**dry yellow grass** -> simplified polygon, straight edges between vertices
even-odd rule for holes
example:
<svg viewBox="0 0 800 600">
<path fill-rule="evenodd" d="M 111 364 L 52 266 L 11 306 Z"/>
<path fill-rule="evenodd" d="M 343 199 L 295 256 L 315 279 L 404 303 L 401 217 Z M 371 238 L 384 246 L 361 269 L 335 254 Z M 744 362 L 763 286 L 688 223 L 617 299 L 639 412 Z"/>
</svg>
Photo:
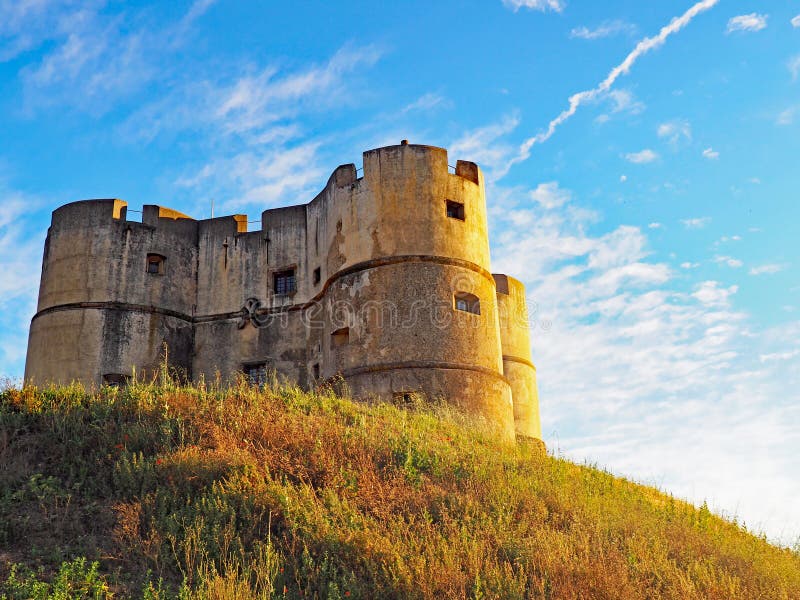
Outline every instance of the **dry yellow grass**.
<svg viewBox="0 0 800 600">
<path fill-rule="evenodd" d="M 0 558 L 8 565 L 1 576 L 0 593 L 10 598 L 100 597 L 187 598 L 708 598 L 800 598 L 800 557 L 709 513 L 646 487 L 542 453 L 534 447 L 505 445 L 490 430 L 437 406 L 405 411 L 388 405 L 366 406 L 324 392 L 309 395 L 291 387 L 182 387 L 166 382 L 87 392 L 78 387 L 7 389 L 0 397 Z M 57 585 L 76 588 L 62 597 L 55 595 Z M 100 563 L 96 574 L 87 572 L 93 560 Z M 87 557 L 87 563 L 75 567 L 75 557 Z M 9 578 L 10 564 L 21 564 Z"/>
</svg>

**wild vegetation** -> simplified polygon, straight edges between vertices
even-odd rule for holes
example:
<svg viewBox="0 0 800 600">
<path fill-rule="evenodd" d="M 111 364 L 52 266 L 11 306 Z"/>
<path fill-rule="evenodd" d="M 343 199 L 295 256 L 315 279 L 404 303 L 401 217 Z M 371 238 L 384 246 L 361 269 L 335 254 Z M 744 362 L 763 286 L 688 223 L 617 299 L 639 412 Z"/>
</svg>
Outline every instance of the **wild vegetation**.
<svg viewBox="0 0 800 600">
<path fill-rule="evenodd" d="M 275 384 L 260 389 L 246 384 L 181 386 L 164 377 L 158 382 L 87 391 L 80 386 L 5 388 L 0 397 L 0 599 L 164 598 L 677 598 L 800 598 L 800 553 L 776 547 L 732 523 L 655 490 L 546 454 L 533 445 L 507 445 L 486 427 L 468 421 L 440 406 L 398 407 L 355 403 L 324 390 L 313 394 Z"/>
</svg>

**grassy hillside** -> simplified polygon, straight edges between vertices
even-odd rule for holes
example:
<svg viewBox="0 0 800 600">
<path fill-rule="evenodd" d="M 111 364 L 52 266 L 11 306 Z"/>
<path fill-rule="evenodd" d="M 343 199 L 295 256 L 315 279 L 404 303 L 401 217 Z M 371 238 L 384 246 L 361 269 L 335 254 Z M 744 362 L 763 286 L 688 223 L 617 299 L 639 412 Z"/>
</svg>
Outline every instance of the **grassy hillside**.
<svg viewBox="0 0 800 600">
<path fill-rule="evenodd" d="M 778 548 L 709 513 L 648 488 L 523 447 L 506 446 L 487 429 L 470 424 L 440 407 L 418 407 L 408 412 L 384 405 L 370 407 L 337 398 L 332 393 L 306 394 L 294 388 L 182 387 L 168 383 L 86 392 L 79 387 L 10 389 L 0 393 L 0 597 L 21 598 L 302 598 L 800 598 L 800 555 Z"/>
</svg>

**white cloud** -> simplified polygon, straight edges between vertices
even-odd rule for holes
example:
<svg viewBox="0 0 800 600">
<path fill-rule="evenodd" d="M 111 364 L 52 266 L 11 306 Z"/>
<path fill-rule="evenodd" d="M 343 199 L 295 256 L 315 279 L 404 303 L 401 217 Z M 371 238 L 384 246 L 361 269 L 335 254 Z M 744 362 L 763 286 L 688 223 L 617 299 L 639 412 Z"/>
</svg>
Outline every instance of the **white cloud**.
<svg viewBox="0 0 800 600">
<path fill-rule="evenodd" d="M 692 269 L 696 268 L 700 266 L 700 264 L 699 263 L 687 262 L 683 262 L 679 265 L 683 269 Z"/>
<path fill-rule="evenodd" d="M 461 137 L 450 143 L 448 153 L 452 156 L 471 157 L 468 159 L 479 163 L 486 173 L 487 179 L 492 180 L 497 178 L 497 170 L 503 168 L 513 150 L 511 146 L 500 141 L 500 138 L 513 131 L 519 124 L 519 117 L 513 114 L 505 116 L 498 122 L 465 133 Z"/>
<path fill-rule="evenodd" d="M 794 350 L 785 352 L 765 354 L 760 355 L 759 358 L 760 362 L 764 363 L 774 361 L 787 361 L 795 357 L 800 356 L 800 349 Z"/>
<path fill-rule="evenodd" d="M 702 217 L 698 218 L 691 218 L 680 220 L 686 229 L 698 229 L 703 228 L 711 222 L 711 217 Z"/>
<path fill-rule="evenodd" d="M 657 222 L 650 222 L 648 226 L 649 229 L 660 229 L 664 226 L 661 223 Z"/>
<path fill-rule="evenodd" d="M 644 149 L 640 151 L 633 153 L 629 153 L 625 155 L 626 160 L 632 163 L 637 164 L 643 164 L 650 163 L 658 159 L 659 157 L 657 153 L 650 149 Z"/>
<path fill-rule="evenodd" d="M 618 473 L 662 488 L 700 504 L 703 500 L 757 530 L 763 527 L 772 539 L 792 543 L 800 529 L 800 506 L 790 500 L 800 495 L 799 428 L 800 359 L 796 356 L 760 362 L 760 355 L 784 355 L 797 349 L 800 323 L 787 323 L 773 329 L 755 330 L 748 316 L 735 308 L 737 286 L 711 281 L 694 281 L 696 263 L 688 263 L 678 279 L 667 266 L 650 257 L 647 238 L 639 228 L 622 226 L 598 235 L 592 226 L 600 217 L 581 216 L 574 200 L 553 211 L 527 201 L 529 189 L 491 188 L 493 269 L 521 275 L 527 287 L 545 438 L 553 452 L 578 460 L 588 460 Z M 741 485 L 741 480 L 757 477 L 759 489 Z M 687 279 L 694 284 L 688 293 L 681 288 Z"/>
<path fill-rule="evenodd" d="M 785 267 L 783 265 L 775 264 L 765 264 L 760 266 L 754 267 L 749 270 L 749 274 L 755 276 L 765 274 L 774 274 L 784 270 Z"/>
<path fill-rule="evenodd" d="M 402 110 L 403 113 L 418 111 L 424 112 L 433 110 L 435 108 L 440 108 L 449 105 L 449 101 L 442 95 L 435 93 L 426 93 L 415 101 L 405 106 Z"/>
<path fill-rule="evenodd" d="M 776 119 L 776 124 L 781 126 L 785 126 L 790 125 L 794 122 L 794 117 L 798 107 L 791 107 L 786 109 L 779 114 Z"/>
<path fill-rule="evenodd" d="M 0 60 L 13 58 L 21 52 L 39 48 L 44 50 L 20 71 L 24 98 L 24 111 L 31 113 L 43 108 L 58 106 L 72 107 L 97 115 L 107 112 L 121 99 L 130 97 L 154 81 L 162 82 L 172 74 L 164 66 L 166 57 L 175 54 L 185 44 L 192 25 L 208 10 L 215 0 L 197 0 L 177 22 L 163 23 L 148 21 L 147 13 L 113 12 L 104 0 L 28 0 L 20 2 L 0 2 Z M 4 35 L 8 41 L 3 45 Z"/>
<path fill-rule="evenodd" d="M 703 157 L 704 157 L 710 160 L 714 160 L 719 158 L 719 153 L 718 151 L 714 151 L 713 148 L 709 147 L 709 148 L 704 149 L 702 153 Z"/>
<path fill-rule="evenodd" d="M 544 209 L 551 209 L 559 207 L 570 201 L 571 197 L 571 191 L 560 188 L 558 182 L 553 181 L 539 184 L 536 189 L 530 191 L 530 197 L 541 205 Z"/>
<path fill-rule="evenodd" d="M 612 89 L 604 96 L 611 101 L 612 105 L 611 109 L 612 113 L 622 113 L 639 114 L 645 110 L 645 104 L 637 99 L 631 91 L 623 89 Z"/>
<path fill-rule="evenodd" d="M 619 34 L 626 34 L 631 35 L 635 34 L 637 29 L 635 25 L 622 20 L 609 20 L 603 22 L 592 30 L 584 26 L 573 28 L 570 33 L 570 38 L 578 38 L 588 40 L 593 40 L 607 37 Z"/>
<path fill-rule="evenodd" d="M 732 268 L 741 268 L 743 265 L 743 261 L 729 256 L 722 255 L 714 256 L 714 262 L 718 264 L 724 264 Z"/>
<path fill-rule="evenodd" d="M 74 2 L 67 0 L 1 0 L 0 5 L 0 62 L 12 60 L 22 53 L 37 48 L 46 42 L 64 38 L 71 28 L 81 21 L 91 18 L 103 4 L 103 0 L 87 0 L 83 2 Z"/>
<path fill-rule="evenodd" d="M 728 22 L 726 32 L 730 33 L 738 31 L 760 31 L 767 27 L 767 21 L 768 15 L 764 14 L 751 13 L 732 17 Z"/>
<path fill-rule="evenodd" d="M 530 156 L 530 150 L 534 145 L 547 141 L 555 132 L 558 127 L 574 115 L 582 104 L 593 100 L 610 90 L 620 76 L 627 74 L 641 56 L 663 45 L 670 36 L 678 32 L 689 24 L 698 14 L 711 8 L 717 4 L 720 0 L 703 0 L 696 3 L 680 16 L 672 19 L 669 24 L 661 28 L 657 35 L 641 40 L 619 65 L 613 68 L 602 82 L 597 87 L 574 94 L 569 99 L 569 107 L 560 113 L 555 119 L 551 120 L 546 130 L 527 139 L 520 147 L 517 154 L 504 169 L 503 174 L 515 164 L 525 160 Z"/>
<path fill-rule="evenodd" d="M 800 28 L 800 15 L 797 15 L 791 19 L 791 23 L 794 28 Z"/>
<path fill-rule="evenodd" d="M 7 187 L 4 181 L 0 180 L 0 271 L 3 275 L 0 279 L 0 328 L 4 333 L 0 349 L 0 379 L 22 372 L 26 352 L 28 328 L 36 307 L 36 292 L 39 282 L 41 257 L 45 233 L 44 229 L 33 225 L 33 220 L 42 215 L 36 213 L 42 204 L 36 199 Z"/>
<path fill-rule="evenodd" d="M 800 54 L 793 57 L 788 61 L 787 66 L 792 76 L 793 81 L 797 79 L 800 72 Z"/>
<path fill-rule="evenodd" d="M 676 145 L 682 140 L 690 141 L 692 138 L 692 132 L 690 123 L 684 119 L 676 119 L 660 124 L 657 129 L 657 133 L 658 137 L 667 139 L 671 144 Z"/>
<path fill-rule="evenodd" d="M 719 282 L 715 281 L 705 281 L 696 286 L 695 290 L 691 295 L 703 304 L 709 306 L 727 306 L 730 301 L 730 297 L 738 291 L 738 285 L 733 285 L 726 288 L 720 286 Z"/>
<path fill-rule="evenodd" d="M 118 129 L 118 137 L 147 142 L 164 135 L 177 135 L 187 132 L 213 142 L 215 148 L 207 160 L 188 167 L 173 180 L 186 194 L 185 202 L 204 202 L 203 209 L 213 197 L 221 210 L 239 210 L 255 205 L 261 208 L 297 203 L 297 198 L 311 198 L 325 182 L 331 160 L 320 155 L 324 140 L 307 132 L 304 124 L 308 115 L 332 109 L 340 110 L 355 98 L 361 80 L 358 73 L 378 60 L 380 52 L 373 47 L 358 48 L 344 47 L 324 62 L 286 70 L 270 65 L 237 74 L 222 73 L 219 80 L 196 81 L 177 86 L 171 94 L 135 113 Z"/>
<path fill-rule="evenodd" d="M 503 0 L 503 4 L 516 12 L 521 8 L 525 8 L 533 10 L 542 11 L 553 10 L 551 11 L 560 12 L 565 8 L 566 4 L 565 0 Z"/>
<path fill-rule="evenodd" d="M 255 148 L 232 156 L 211 161 L 194 173 L 178 178 L 176 185 L 199 191 L 207 198 L 222 198 L 222 209 L 232 211 L 254 205 L 260 208 L 296 203 L 296 198 L 313 197 L 327 172 L 320 164 L 317 155 L 319 142 L 307 142 L 296 146 L 282 146 Z"/>
<path fill-rule="evenodd" d="M 628 180 L 627 175 L 622 174 L 624 175 L 621 175 L 619 180 L 620 180 L 621 183 L 624 183 Z"/>
</svg>

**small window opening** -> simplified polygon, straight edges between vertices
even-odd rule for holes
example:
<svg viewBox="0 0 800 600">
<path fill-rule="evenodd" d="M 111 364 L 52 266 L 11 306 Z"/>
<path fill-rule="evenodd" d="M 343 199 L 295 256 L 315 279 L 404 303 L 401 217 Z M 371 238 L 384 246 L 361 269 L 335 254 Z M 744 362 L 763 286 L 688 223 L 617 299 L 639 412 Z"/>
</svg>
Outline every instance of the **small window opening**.
<svg viewBox="0 0 800 600">
<path fill-rule="evenodd" d="M 313 284 L 316 285 L 320 283 L 321 279 L 321 269 L 322 268 L 318 267 L 314 269 L 313 274 Z"/>
<path fill-rule="evenodd" d="M 250 385 L 263 385 L 267 383 L 267 378 L 268 372 L 266 363 L 254 363 L 254 364 L 243 365 L 243 371 L 247 380 Z"/>
<path fill-rule="evenodd" d="M 164 265 L 165 257 L 161 255 L 152 253 L 147 255 L 147 273 L 152 274 L 164 274 Z"/>
<path fill-rule="evenodd" d="M 348 344 L 350 340 L 350 332 L 349 327 L 346 327 L 335 330 L 331 335 L 331 348 L 336 348 Z"/>
<path fill-rule="evenodd" d="M 320 378 L 320 367 L 319 363 L 315 363 L 312 368 L 313 376 L 316 381 Z"/>
<path fill-rule="evenodd" d="M 468 312 L 473 314 L 480 315 L 480 301 L 477 296 L 466 292 L 456 292 L 454 295 L 454 309 L 461 311 Z"/>
<path fill-rule="evenodd" d="M 463 221 L 465 220 L 465 214 L 464 205 L 465 204 L 450 200 L 446 200 L 446 213 L 447 217 L 457 219 Z"/>
<path fill-rule="evenodd" d="M 107 386 L 116 388 L 123 387 L 129 382 L 131 376 L 117 373 L 107 373 L 102 376 L 103 384 Z"/>
<path fill-rule="evenodd" d="M 296 290 L 296 278 L 294 269 L 291 269 L 283 271 L 277 272 L 274 275 L 274 293 L 277 295 L 288 295 L 294 293 Z"/>
<path fill-rule="evenodd" d="M 412 391 L 403 391 L 401 392 L 395 392 L 393 395 L 393 400 L 395 404 L 407 406 L 411 406 L 417 404 L 423 397 L 421 393 Z"/>
</svg>

